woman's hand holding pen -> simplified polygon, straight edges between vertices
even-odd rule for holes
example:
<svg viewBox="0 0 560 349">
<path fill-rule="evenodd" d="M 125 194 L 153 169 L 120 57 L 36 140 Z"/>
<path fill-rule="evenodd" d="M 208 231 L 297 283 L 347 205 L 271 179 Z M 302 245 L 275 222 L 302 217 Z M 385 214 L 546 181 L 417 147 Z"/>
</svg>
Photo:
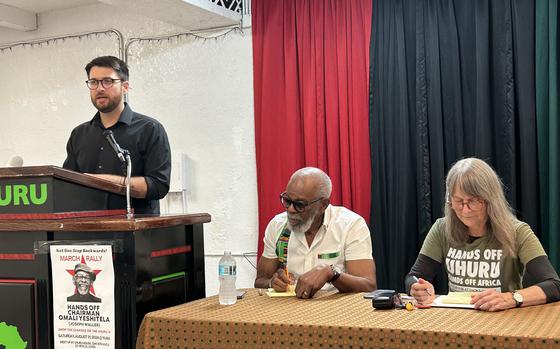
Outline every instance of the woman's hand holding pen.
<svg viewBox="0 0 560 349">
<path fill-rule="evenodd" d="M 435 291 L 433 285 L 429 282 L 421 278 L 414 277 L 416 282 L 412 284 L 410 291 L 411 296 L 413 296 L 419 304 L 425 305 L 430 304 L 434 301 L 435 297 Z"/>
</svg>

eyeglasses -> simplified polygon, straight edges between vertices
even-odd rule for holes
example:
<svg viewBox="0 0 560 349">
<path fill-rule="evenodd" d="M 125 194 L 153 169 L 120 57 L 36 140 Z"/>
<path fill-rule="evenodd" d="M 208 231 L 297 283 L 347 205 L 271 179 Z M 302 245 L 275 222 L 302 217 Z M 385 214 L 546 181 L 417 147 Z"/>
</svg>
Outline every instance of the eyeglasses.
<svg viewBox="0 0 560 349">
<path fill-rule="evenodd" d="M 280 194 L 280 199 L 283 206 L 287 209 L 291 206 L 293 206 L 295 210 L 299 213 L 301 213 L 310 205 L 319 201 L 323 199 L 324 198 L 319 198 L 310 202 L 301 201 L 293 200 L 287 197 L 286 196 L 286 192 L 284 192 Z"/>
<path fill-rule="evenodd" d="M 124 80 L 122 79 L 104 78 L 100 80 L 94 79 L 89 79 L 85 81 L 85 82 L 87 86 L 90 90 L 94 90 L 98 88 L 100 82 L 103 88 L 107 89 L 113 86 L 115 82 L 119 82 Z"/>
<path fill-rule="evenodd" d="M 462 211 L 464 208 L 464 206 L 466 206 L 472 211 L 477 211 L 481 210 L 484 204 L 484 200 L 483 200 L 479 198 L 473 198 L 466 201 L 460 200 L 458 200 L 454 198 L 452 198 L 450 202 L 448 199 L 448 204 L 450 204 L 454 210 L 458 211 Z"/>
</svg>

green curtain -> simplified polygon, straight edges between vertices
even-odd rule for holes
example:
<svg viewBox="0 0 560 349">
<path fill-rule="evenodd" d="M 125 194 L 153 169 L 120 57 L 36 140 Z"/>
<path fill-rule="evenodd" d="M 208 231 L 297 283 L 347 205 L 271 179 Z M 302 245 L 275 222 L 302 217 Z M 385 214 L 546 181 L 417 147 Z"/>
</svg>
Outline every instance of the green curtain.
<svg viewBox="0 0 560 349">
<path fill-rule="evenodd" d="M 560 134 L 558 90 L 559 85 L 558 64 L 558 0 L 537 0 L 535 14 L 536 34 L 536 103 L 538 142 L 538 155 L 542 224 L 541 241 L 549 256 L 550 261 L 556 270 L 560 270 L 559 250 L 560 224 L 560 153 L 559 142 Z"/>
</svg>

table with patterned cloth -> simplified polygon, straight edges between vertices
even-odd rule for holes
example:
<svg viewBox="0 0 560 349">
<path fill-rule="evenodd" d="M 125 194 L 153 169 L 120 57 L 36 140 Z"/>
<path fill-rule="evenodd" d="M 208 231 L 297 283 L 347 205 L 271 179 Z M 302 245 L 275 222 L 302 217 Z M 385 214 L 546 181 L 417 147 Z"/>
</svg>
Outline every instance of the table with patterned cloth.
<svg viewBox="0 0 560 349">
<path fill-rule="evenodd" d="M 560 348 L 560 302 L 493 313 L 464 309 L 438 308 L 407 310 L 373 310 L 371 300 L 363 299 L 363 294 L 348 294 L 320 292 L 311 300 L 291 298 L 270 298 L 250 288 L 245 298 L 230 306 L 220 306 L 216 296 L 149 313 L 145 316 L 138 334 L 136 348 L 283 348 L 451 348 Z"/>
</svg>

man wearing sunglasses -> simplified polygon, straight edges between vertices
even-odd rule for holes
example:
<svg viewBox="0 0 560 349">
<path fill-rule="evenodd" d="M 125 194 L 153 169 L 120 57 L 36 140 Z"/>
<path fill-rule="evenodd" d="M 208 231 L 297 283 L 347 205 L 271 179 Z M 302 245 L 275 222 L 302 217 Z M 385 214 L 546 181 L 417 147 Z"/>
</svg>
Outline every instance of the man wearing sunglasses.
<svg viewBox="0 0 560 349">
<path fill-rule="evenodd" d="M 376 290 L 375 264 L 373 260 L 370 233 L 364 219 L 357 214 L 343 207 L 329 205 L 332 185 L 329 176 L 318 168 L 306 167 L 295 172 L 290 179 L 285 191 L 280 194 L 280 201 L 286 212 L 275 216 L 268 225 L 265 232 L 263 254 L 258 263 L 255 288 L 272 288 L 280 292 L 293 288 L 298 298 L 311 298 L 320 289 L 337 289 L 341 292 L 363 292 Z"/>
<path fill-rule="evenodd" d="M 114 56 L 102 56 L 94 59 L 85 68 L 87 75 L 86 85 L 89 90 L 92 103 L 98 111 L 92 119 L 80 125 L 73 130 L 67 144 L 67 157 L 63 165 L 65 169 L 91 174 L 95 176 L 121 185 L 125 184 L 126 167 L 113 151 L 105 136 L 107 129 L 111 131 L 120 147 L 129 151 L 132 164 L 131 188 L 140 192 L 140 196 L 132 199 L 131 205 L 136 213 L 159 214 L 159 200 L 167 194 L 169 188 L 171 165 L 171 153 L 166 131 L 158 121 L 152 118 L 132 111 L 129 105 L 123 101 L 129 87 L 129 72 L 126 63 Z M 126 200 L 125 196 L 111 195 L 108 203 L 109 209 L 121 209 L 126 207 Z"/>
</svg>

